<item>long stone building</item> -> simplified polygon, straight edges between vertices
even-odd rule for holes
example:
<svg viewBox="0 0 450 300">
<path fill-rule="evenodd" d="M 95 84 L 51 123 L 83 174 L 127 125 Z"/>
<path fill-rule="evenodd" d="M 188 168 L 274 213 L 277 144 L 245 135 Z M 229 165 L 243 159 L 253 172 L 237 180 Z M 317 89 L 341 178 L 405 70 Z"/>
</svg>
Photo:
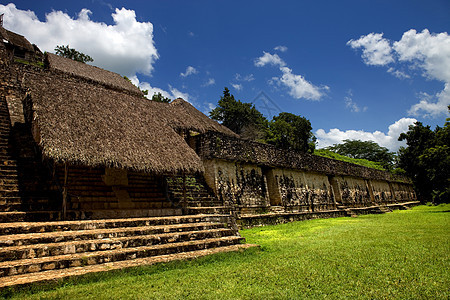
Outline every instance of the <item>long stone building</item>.
<svg viewBox="0 0 450 300">
<path fill-rule="evenodd" d="M 147 100 L 138 88 L 118 74 L 41 51 L 24 37 L 0 27 L 0 246 L 0 277 L 4 277 L 0 287 L 79 274 L 173 259 L 199 256 L 219 251 L 230 251 L 245 247 L 236 228 L 311 218 L 343 216 L 366 212 L 382 212 L 391 207 L 402 208 L 415 202 L 416 198 L 409 179 L 384 172 L 316 156 L 278 149 L 272 146 L 245 140 L 227 128 L 212 120 L 181 98 L 169 103 L 159 103 Z"/>
</svg>

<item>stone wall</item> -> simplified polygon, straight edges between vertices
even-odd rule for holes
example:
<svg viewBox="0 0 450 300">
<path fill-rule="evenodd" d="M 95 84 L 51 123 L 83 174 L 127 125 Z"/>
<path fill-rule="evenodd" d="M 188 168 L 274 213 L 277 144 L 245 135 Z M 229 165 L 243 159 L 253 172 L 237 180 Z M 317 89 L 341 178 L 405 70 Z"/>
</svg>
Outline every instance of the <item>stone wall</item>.
<svg viewBox="0 0 450 300">
<path fill-rule="evenodd" d="M 375 205 L 385 205 L 390 203 L 412 201 L 416 199 L 412 186 L 408 178 L 393 175 L 389 173 L 352 164 L 312 155 L 278 149 L 273 146 L 229 137 L 216 133 L 208 133 L 194 137 L 195 141 L 191 143 L 204 162 L 206 181 L 216 194 L 227 205 L 234 207 L 242 214 L 276 211 L 289 212 L 303 212 L 324 211 L 337 209 L 369 207 Z"/>
<path fill-rule="evenodd" d="M 267 179 L 271 205 L 276 206 L 283 206 L 286 210 L 295 211 L 309 211 L 329 209 L 334 209 L 335 205 L 332 188 L 326 175 L 318 173 L 298 171 L 299 170 L 283 169 L 269 169 L 265 174 Z"/>
<path fill-rule="evenodd" d="M 220 160 L 204 160 L 205 172 L 205 178 L 207 183 L 214 191 L 219 200 L 223 203 L 228 206 L 234 207 L 242 212 L 258 212 L 270 206 L 270 202 L 268 196 L 266 180 L 261 168 L 255 165 L 251 164 L 235 162 L 231 162 Z"/>
<path fill-rule="evenodd" d="M 351 176 L 368 179 L 372 179 L 410 183 L 409 178 L 402 176 L 396 176 L 388 172 L 378 170 L 345 162 L 308 154 L 280 149 L 273 146 L 256 142 L 230 137 L 219 133 L 209 132 L 202 135 L 196 136 L 196 149 L 199 156 L 205 159 L 219 159 L 223 160 L 244 162 L 269 167 L 274 167 L 294 169 L 321 173 L 336 176 Z"/>
</svg>

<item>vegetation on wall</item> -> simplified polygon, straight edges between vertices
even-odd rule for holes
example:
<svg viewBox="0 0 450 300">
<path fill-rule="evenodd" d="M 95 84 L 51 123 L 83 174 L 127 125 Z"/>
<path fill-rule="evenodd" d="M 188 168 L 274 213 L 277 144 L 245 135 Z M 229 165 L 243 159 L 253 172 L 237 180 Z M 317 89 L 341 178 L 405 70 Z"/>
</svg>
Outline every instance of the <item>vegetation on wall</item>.
<svg viewBox="0 0 450 300">
<path fill-rule="evenodd" d="M 333 159 L 346 162 L 371 168 L 383 171 L 387 171 L 386 170 L 380 163 L 375 162 L 365 159 L 361 159 L 353 158 L 339 154 L 329 150 L 325 149 L 318 149 L 314 150 L 314 155 L 316 155 Z"/>
<path fill-rule="evenodd" d="M 357 159 L 362 159 L 373 162 L 377 163 L 387 170 L 392 170 L 394 166 L 395 157 L 395 153 L 389 151 L 387 148 L 379 146 L 378 144 L 372 141 L 350 140 L 345 140 L 340 144 L 335 144 L 330 147 L 325 148 L 330 151 L 350 158 Z"/>
</svg>

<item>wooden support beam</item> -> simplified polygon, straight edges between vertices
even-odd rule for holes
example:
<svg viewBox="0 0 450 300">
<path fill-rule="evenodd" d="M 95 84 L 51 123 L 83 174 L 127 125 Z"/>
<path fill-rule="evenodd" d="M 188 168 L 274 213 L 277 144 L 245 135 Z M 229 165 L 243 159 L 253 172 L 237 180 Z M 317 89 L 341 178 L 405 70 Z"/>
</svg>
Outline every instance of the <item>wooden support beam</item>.
<svg viewBox="0 0 450 300">
<path fill-rule="evenodd" d="M 66 162 L 64 166 L 64 171 L 65 169 L 64 176 L 64 180 L 63 195 L 62 212 L 62 216 L 64 220 L 66 219 L 67 215 L 67 205 L 68 187 L 68 163 Z"/>
<path fill-rule="evenodd" d="M 186 186 L 186 176 L 184 172 L 183 173 L 183 208 L 186 208 L 187 207 L 187 203 Z"/>
</svg>

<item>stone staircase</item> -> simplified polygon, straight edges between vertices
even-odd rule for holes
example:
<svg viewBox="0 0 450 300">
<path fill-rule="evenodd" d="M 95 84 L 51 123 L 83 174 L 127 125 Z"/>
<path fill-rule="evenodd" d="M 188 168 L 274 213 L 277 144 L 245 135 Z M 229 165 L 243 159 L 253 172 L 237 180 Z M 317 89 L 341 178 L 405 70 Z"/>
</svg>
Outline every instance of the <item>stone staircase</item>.
<svg viewBox="0 0 450 300">
<path fill-rule="evenodd" d="M 115 219 L 80 221 L 23 222 L 0 223 L 0 288 L 58 279 L 66 277 L 121 268 L 152 264 L 158 262 L 180 259 L 193 258 L 219 252 L 234 251 L 255 245 L 240 244 L 244 239 L 235 231 L 225 226 L 227 215 L 187 215 L 182 216 Z"/>
<path fill-rule="evenodd" d="M 0 212 L 9 212 L 21 210 L 22 203 L 19 193 L 19 182 L 17 166 L 17 162 L 12 153 L 12 146 L 10 141 L 11 125 L 9 113 L 5 97 L 1 97 L 0 102 Z"/>
<path fill-rule="evenodd" d="M 196 176 L 186 176 L 184 183 L 183 182 L 183 176 L 167 177 L 168 191 L 169 197 L 174 204 L 186 207 L 185 208 L 185 213 L 190 214 L 230 214 L 230 209 L 223 205 L 223 204 L 214 194 L 207 185 L 203 178 Z M 186 202 L 183 206 L 184 198 L 183 186 L 186 186 Z"/>
</svg>

